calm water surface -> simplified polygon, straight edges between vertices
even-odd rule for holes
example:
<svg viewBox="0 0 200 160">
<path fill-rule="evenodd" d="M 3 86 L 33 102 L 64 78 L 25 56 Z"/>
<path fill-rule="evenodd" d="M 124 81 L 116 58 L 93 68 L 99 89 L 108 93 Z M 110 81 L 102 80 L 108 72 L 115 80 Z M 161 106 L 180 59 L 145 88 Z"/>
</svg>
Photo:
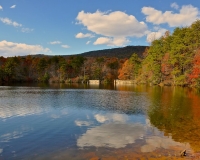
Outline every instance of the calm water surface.
<svg viewBox="0 0 200 160">
<path fill-rule="evenodd" d="M 165 158 L 174 157 L 178 159 L 180 150 L 186 149 L 189 156 L 200 151 L 200 95 L 198 91 L 185 88 L 134 86 L 130 85 L 118 86 L 92 86 L 76 85 L 72 86 L 64 85 L 34 85 L 28 86 L 0 86 L 0 160 L 45 159 L 93 160 L 98 159 L 134 159 Z"/>
</svg>

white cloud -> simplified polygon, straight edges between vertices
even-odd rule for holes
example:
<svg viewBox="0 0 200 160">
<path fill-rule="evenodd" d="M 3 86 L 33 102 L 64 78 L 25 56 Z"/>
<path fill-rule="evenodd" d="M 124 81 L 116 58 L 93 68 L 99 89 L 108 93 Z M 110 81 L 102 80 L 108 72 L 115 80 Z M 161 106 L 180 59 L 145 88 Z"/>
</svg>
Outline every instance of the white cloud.
<svg viewBox="0 0 200 160">
<path fill-rule="evenodd" d="M 77 16 L 78 24 L 81 24 L 86 27 L 88 31 L 94 32 L 96 34 L 103 35 L 103 37 L 98 38 L 94 44 L 96 45 L 99 44 L 103 44 L 120 46 L 124 45 L 128 42 L 127 37 L 141 37 L 146 34 L 147 30 L 147 25 L 143 22 L 139 22 L 133 15 L 129 15 L 125 13 L 120 11 L 110 12 L 105 12 L 97 11 L 94 13 L 85 13 L 84 11 L 80 11 Z"/>
<path fill-rule="evenodd" d="M 147 40 L 146 38 L 147 42 L 149 42 L 150 43 L 155 40 L 160 38 L 160 37 L 164 35 L 164 33 L 168 30 L 164 29 L 160 28 L 162 29 L 157 30 L 159 31 L 153 32 L 149 32 L 147 35 Z"/>
<path fill-rule="evenodd" d="M 22 28 L 21 31 L 25 33 L 29 33 L 33 31 L 35 29 L 26 28 Z"/>
<path fill-rule="evenodd" d="M 9 8 L 13 9 L 16 8 L 16 5 L 13 5 Z"/>
<path fill-rule="evenodd" d="M 182 7 L 179 11 L 179 13 L 174 13 L 171 11 L 167 11 L 163 13 L 162 12 L 162 11 L 157 10 L 151 7 L 143 7 L 141 12 L 147 16 L 146 19 L 147 22 L 151 22 L 151 23 L 159 25 L 159 24 L 168 23 L 170 27 L 182 26 L 186 26 L 191 25 L 197 18 L 198 20 L 198 15 L 199 13 L 198 8 L 194 7 L 191 5 L 184 5 L 186 6 L 182 6 Z"/>
<path fill-rule="evenodd" d="M 108 44 L 108 45 L 112 43 L 112 39 L 110 38 L 105 37 L 101 37 L 97 39 L 94 43 L 94 45 L 104 44 Z"/>
<path fill-rule="evenodd" d="M 51 52 L 50 49 L 46 48 L 41 47 L 43 46 L 37 45 L 28 45 L 23 43 L 19 43 L 9 42 L 4 40 L 0 42 L 0 56 L 9 57 L 13 56 L 17 56 L 20 55 L 20 56 L 24 55 L 35 54 Z"/>
<path fill-rule="evenodd" d="M 95 36 L 89 33 L 85 34 L 84 34 L 80 32 L 81 33 L 79 33 L 74 37 L 79 38 L 91 38 Z"/>
<path fill-rule="evenodd" d="M 129 43 L 130 42 L 127 38 L 123 37 L 112 38 L 106 37 L 100 37 L 92 44 L 96 45 L 100 45 L 104 44 L 110 46 L 123 46 Z"/>
<path fill-rule="evenodd" d="M 21 28 L 21 32 L 28 33 L 32 32 L 34 29 L 28 28 L 23 27 L 23 25 L 17 22 L 10 20 L 12 19 L 6 18 L 1 18 L 0 16 L 0 21 L 7 25 L 10 25 L 14 27 L 20 27 Z"/>
<path fill-rule="evenodd" d="M 78 22 L 86 27 L 87 27 L 88 30 L 101 35 L 115 37 L 120 37 L 133 36 L 140 37 L 144 35 L 147 30 L 147 27 L 145 23 L 144 22 L 140 22 L 132 15 L 127 15 L 126 13 L 119 11 L 108 13 L 97 11 L 94 13 L 85 13 L 84 11 L 80 11 L 77 17 Z"/>
<path fill-rule="evenodd" d="M 11 20 L 12 19 L 6 18 L 0 18 L 0 22 L 1 20 L 4 24 L 11 25 L 15 27 L 22 27 L 22 24 L 20 24 L 16 22 Z"/>
<path fill-rule="evenodd" d="M 66 45 L 61 45 L 62 48 L 70 48 L 70 46 Z"/>
<path fill-rule="evenodd" d="M 0 4 L 0 10 L 3 10 L 3 8 Z"/>
<path fill-rule="evenodd" d="M 87 45 L 90 44 L 91 41 L 87 41 L 86 43 Z"/>
<path fill-rule="evenodd" d="M 174 2 L 174 3 L 171 4 L 171 7 L 175 9 L 179 9 L 179 8 L 178 4 Z"/>
<path fill-rule="evenodd" d="M 63 42 L 57 41 L 53 41 L 49 43 L 53 45 L 57 44 L 61 44 Z"/>
</svg>

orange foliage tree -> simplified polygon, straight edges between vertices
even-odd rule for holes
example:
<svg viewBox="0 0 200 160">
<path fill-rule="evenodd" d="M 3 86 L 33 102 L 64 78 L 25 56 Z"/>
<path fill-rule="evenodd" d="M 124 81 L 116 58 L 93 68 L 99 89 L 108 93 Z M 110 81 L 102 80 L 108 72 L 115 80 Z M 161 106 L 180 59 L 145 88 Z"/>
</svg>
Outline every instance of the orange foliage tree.
<svg viewBox="0 0 200 160">
<path fill-rule="evenodd" d="M 195 85 L 199 85 L 200 83 L 200 49 L 194 57 L 193 64 L 193 68 L 191 74 L 189 76 L 190 82 L 194 84 Z"/>
</svg>

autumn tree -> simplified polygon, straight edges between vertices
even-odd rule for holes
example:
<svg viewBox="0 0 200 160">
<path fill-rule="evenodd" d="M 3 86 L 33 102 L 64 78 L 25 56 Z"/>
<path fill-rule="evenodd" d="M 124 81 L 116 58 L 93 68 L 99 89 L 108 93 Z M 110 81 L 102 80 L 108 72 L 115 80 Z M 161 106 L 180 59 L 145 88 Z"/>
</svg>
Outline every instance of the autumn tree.
<svg viewBox="0 0 200 160">
<path fill-rule="evenodd" d="M 194 65 L 193 66 L 192 71 L 189 77 L 190 78 L 190 82 L 194 85 L 196 86 L 200 86 L 200 49 L 195 56 L 193 61 Z"/>
<path fill-rule="evenodd" d="M 134 64 L 130 63 L 129 59 L 127 60 L 126 60 L 122 66 L 123 67 L 119 70 L 119 74 L 118 78 L 121 80 L 128 80 L 132 79 L 133 72 L 134 68 L 133 70 L 133 65 Z"/>
<path fill-rule="evenodd" d="M 119 63 L 117 58 L 113 58 L 112 60 L 111 58 L 111 61 L 107 63 L 107 67 L 111 70 L 109 74 L 108 72 L 109 78 L 110 80 L 114 80 L 117 79 L 118 75 Z"/>
<path fill-rule="evenodd" d="M 66 79 L 67 75 L 67 63 L 65 59 L 62 59 L 59 63 L 59 78 L 60 82 L 62 82 Z"/>
</svg>

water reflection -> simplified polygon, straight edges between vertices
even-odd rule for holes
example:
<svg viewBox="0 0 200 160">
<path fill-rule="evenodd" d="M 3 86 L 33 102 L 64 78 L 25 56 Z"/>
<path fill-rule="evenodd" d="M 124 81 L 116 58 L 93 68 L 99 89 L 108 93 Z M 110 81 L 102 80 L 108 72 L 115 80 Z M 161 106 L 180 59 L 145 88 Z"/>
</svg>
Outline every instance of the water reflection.
<svg viewBox="0 0 200 160">
<path fill-rule="evenodd" d="M 85 133 L 78 138 L 77 142 L 77 146 L 81 148 L 88 147 L 104 147 L 115 148 L 117 149 L 126 147 L 128 144 L 132 144 L 136 142 L 139 144 L 141 152 L 151 152 L 157 150 L 158 148 L 169 149 L 180 149 L 178 150 L 186 149 L 190 149 L 190 145 L 187 143 L 182 144 L 182 143 L 174 141 L 171 136 L 164 136 L 162 132 L 161 132 L 156 128 L 152 126 L 149 119 L 145 119 L 145 115 L 139 115 L 135 116 L 135 115 L 130 116 L 123 114 L 110 113 L 105 115 L 101 114 L 94 114 L 94 118 L 100 123 L 100 125 L 91 127 L 90 125 L 94 123 L 83 121 L 78 121 L 79 123 L 82 122 L 82 125 L 76 125 L 79 126 L 90 126 Z"/>
<path fill-rule="evenodd" d="M 106 115 L 98 114 L 94 115 L 95 119 L 99 122 L 101 123 L 110 122 L 119 122 L 124 123 L 128 120 L 128 116 L 123 114 L 115 114 L 117 113 L 111 114 L 112 113 L 108 114 L 104 114 Z"/>
<path fill-rule="evenodd" d="M 24 136 L 30 132 L 31 130 L 32 129 L 27 127 L 23 127 L 17 130 L 15 130 L 9 133 L 5 133 L 0 136 L 0 142 L 10 142 L 11 140 L 20 138 Z"/>
<path fill-rule="evenodd" d="M 23 116 L 39 114 L 46 112 L 53 107 L 54 108 L 76 107 L 81 108 L 99 109 L 106 110 L 113 110 L 121 112 L 130 114 L 135 113 L 145 113 L 148 105 L 148 100 L 145 94 L 142 93 L 138 95 L 133 92 L 124 92 L 122 93 L 110 90 L 91 90 L 75 89 L 77 90 L 71 89 L 45 89 L 30 87 L 1 87 L 0 90 L 0 118 L 7 118 L 17 116 Z M 52 115 L 52 118 L 59 118 L 55 115 Z"/>
<path fill-rule="evenodd" d="M 183 144 L 179 142 L 174 141 L 171 136 L 167 137 L 161 136 L 163 137 L 159 136 L 152 136 L 148 137 L 145 141 L 146 143 L 145 145 L 141 147 L 141 151 L 144 152 L 152 152 L 156 150 L 157 148 L 170 149 L 180 148 L 180 150 L 184 148 L 185 149 L 190 149 L 190 145 L 188 143 L 184 144 Z"/>
<path fill-rule="evenodd" d="M 125 114 L 111 113 L 100 113 L 98 114 L 93 114 L 94 120 L 96 120 L 99 124 L 99 125 L 91 127 L 89 127 L 85 133 L 77 139 L 77 146 L 82 148 L 85 147 L 93 147 L 91 146 L 98 147 L 105 147 L 118 148 L 122 148 L 129 144 L 136 142 L 134 141 L 143 137 L 146 131 L 146 127 L 144 123 L 144 115 L 139 115 L 131 116 L 131 117 Z M 90 122 L 83 122 L 87 124 Z M 90 124 L 92 124 L 91 121 Z"/>
<path fill-rule="evenodd" d="M 172 139 L 178 142 L 184 143 L 188 143 L 191 145 L 192 149 L 196 151 L 200 151 L 200 115 L 198 114 L 200 110 L 199 101 L 200 103 L 200 98 L 198 94 L 197 94 L 192 90 L 187 89 L 183 88 L 169 88 L 164 90 L 159 89 L 155 90 L 152 90 L 151 98 L 152 105 L 151 103 L 150 109 L 148 114 L 150 119 L 150 122 L 161 131 L 163 131 L 165 135 L 169 135 L 173 138 Z"/>
<path fill-rule="evenodd" d="M 74 85 L 67 86 L 63 85 L 41 86 L 18 87 L 14 86 L 10 87 L 0 87 L 0 155 L 5 159 L 63 159 L 76 159 L 86 159 L 99 158 L 103 155 L 105 159 L 126 159 L 125 156 L 134 159 L 147 158 L 157 158 L 158 155 L 165 156 L 169 154 L 174 156 L 183 149 L 200 151 L 200 108 L 199 104 L 200 100 L 200 96 L 192 90 L 182 88 L 164 87 L 130 86 L 132 85 L 110 86 L 104 86 Z M 58 154 L 63 156 L 55 158 Z"/>
<path fill-rule="evenodd" d="M 134 143 L 135 141 L 136 140 L 142 137 L 143 137 L 145 130 L 145 126 L 140 124 L 123 124 L 113 123 L 111 124 L 104 124 L 100 126 L 87 130 L 86 133 L 81 136 L 77 141 L 77 146 L 82 147 L 89 147 L 93 146 L 98 147 L 104 147 L 121 148 L 125 147 L 128 144 Z"/>
<path fill-rule="evenodd" d="M 84 126 L 91 126 L 89 125 L 93 124 L 93 122 L 83 121 L 76 120 L 75 122 L 76 126 L 81 126 L 79 127 Z"/>
</svg>

